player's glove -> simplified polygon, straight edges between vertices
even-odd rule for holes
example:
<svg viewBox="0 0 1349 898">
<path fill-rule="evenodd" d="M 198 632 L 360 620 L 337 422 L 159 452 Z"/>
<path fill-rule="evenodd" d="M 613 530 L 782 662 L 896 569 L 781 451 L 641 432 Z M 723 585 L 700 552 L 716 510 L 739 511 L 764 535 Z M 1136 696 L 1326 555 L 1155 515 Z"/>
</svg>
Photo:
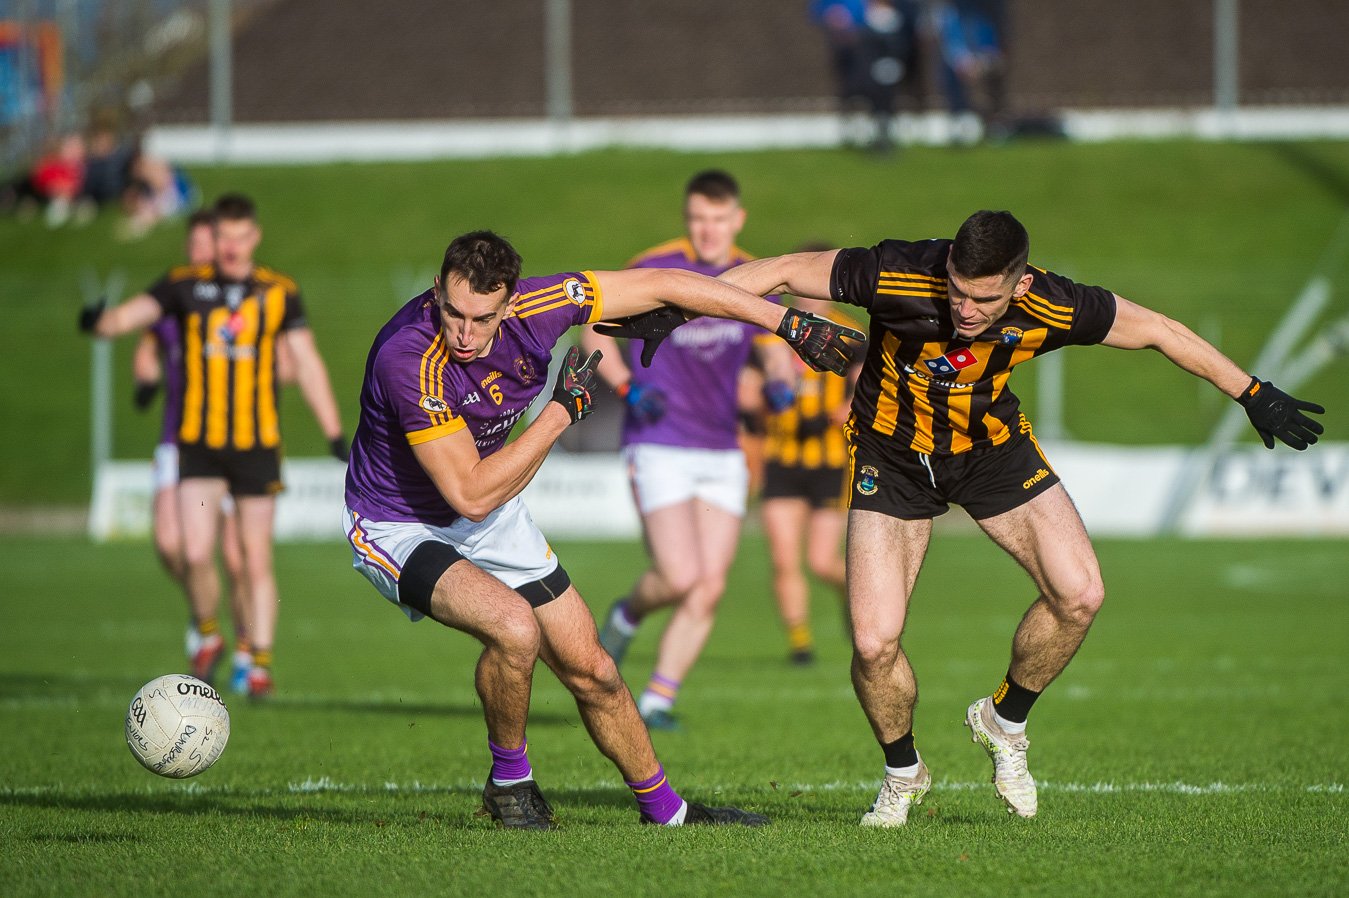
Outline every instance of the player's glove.
<svg viewBox="0 0 1349 898">
<path fill-rule="evenodd" d="M 329 451 L 332 456 L 343 463 L 347 463 L 349 459 L 349 443 L 344 434 L 340 433 L 329 441 Z"/>
<path fill-rule="evenodd" d="M 808 313 L 804 313 L 788 307 L 775 333 L 784 339 L 813 370 L 844 374 L 859 343 L 865 340 L 865 334 L 852 328 L 843 326 L 821 317 Z"/>
<path fill-rule="evenodd" d="M 573 424 L 588 416 L 592 410 L 592 400 L 591 393 L 596 381 L 598 364 L 603 354 L 597 349 L 584 362 L 580 364 L 581 352 L 579 347 L 573 346 L 568 352 L 557 378 L 551 400 L 560 403 L 567 411 Z"/>
<path fill-rule="evenodd" d="M 638 425 L 651 425 L 664 417 L 666 410 L 666 396 L 660 389 L 650 385 L 633 383 L 629 381 L 618 388 L 616 392 L 624 400 L 633 419 Z"/>
<path fill-rule="evenodd" d="M 160 381 L 145 381 L 136 383 L 133 398 L 135 408 L 140 411 L 144 411 L 150 407 L 161 386 Z"/>
<path fill-rule="evenodd" d="M 88 334 L 93 333 L 107 305 L 107 296 L 99 296 L 97 300 L 86 304 L 80 310 L 78 321 L 79 331 Z"/>
<path fill-rule="evenodd" d="M 791 383 L 780 380 L 768 380 L 765 384 L 762 391 L 765 402 L 769 411 L 775 414 L 783 412 L 792 407 L 796 398 L 795 389 Z"/>
<path fill-rule="evenodd" d="M 1310 445 L 1316 443 L 1324 429 L 1321 423 L 1304 415 L 1304 411 L 1324 415 L 1325 409 L 1317 404 L 1296 399 L 1283 392 L 1269 382 L 1253 377 L 1250 383 L 1237 400 L 1244 407 L 1248 417 L 1267 448 L 1274 449 L 1275 437 L 1296 450 L 1304 450 Z"/>
<path fill-rule="evenodd" d="M 640 359 L 642 367 L 649 367 L 660 344 L 672 331 L 687 320 L 679 310 L 668 306 L 663 306 L 647 312 L 618 319 L 612 322 L 595 324 L 594 330 L 598 333 L 630 339 L 639 339 L 644 342 Z"/>
</svg>

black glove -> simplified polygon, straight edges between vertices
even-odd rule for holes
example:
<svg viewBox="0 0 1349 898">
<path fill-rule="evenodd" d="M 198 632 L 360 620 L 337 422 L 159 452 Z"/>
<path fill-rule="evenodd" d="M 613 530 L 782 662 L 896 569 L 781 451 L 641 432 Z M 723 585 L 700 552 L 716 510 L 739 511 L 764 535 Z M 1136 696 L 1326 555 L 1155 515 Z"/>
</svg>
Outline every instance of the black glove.
<svg viewBox="0 0 1349 898">
<path fill-rule="evenodd" d="M 349 443 L 345 435 L 340 434 L 329 441 L 329 451 L 332 456 L 343 463 L 347 463 L 349 459 Z"/>
<path fill-rule="evenodd" d="M 1254 377 L 1237 400 L 1245 409 L 1249 419 L 1267 448 L 1273 449 L 1275 437 L 1296 450 L 1304 450 L 1310 445 L 1316 443 L 1324 429 L 1321 423 L 1302 414 L 1303 410 L 1324 415 L 1325 409 L 1320 405 L 1295 399 L 1268 382 Z"/>
<path fill-rule="evenodd" d="M 865 334 L 852 328 L 842 326 L 824 318 L 788 307 L 776 331 L 813 370 L 844 374 L 859 342 L 865 340 Z M 845 339 L 855 341 L 851 345 Z"/>
<path fill-rule="evenodd" d="M 656 309 L 635 315 L 617 319 L 613 322 L 596 324 L 593 329 L 598 333 L 630 339 L 640 339 L 644 342 L 641 357 L 641 367 L 649 367 L 659 345 L 674 329 L 686 322 L 683 312 L 668 306 L 663 306 Z"/>
<path fill-rule="evenodd" d="M 597 375 L 596 370 L 602 354 L 599 350 L 595 351 L 580 365 L 581 349 L 573 345 L 569 350 L 557 378 L 551 400 L 559 403 L 566 409 L 573 424 L 586 417 L 592 412 L 591 391 L 595 384 Z"/>
<path fill-rule="evenodd" d="M 79 331 L 88 334 L 93 333 L 107 305 L 107 296 L 101 296 L 94 301 L 83 306 L 80 311 L 78 321 Z"/>
<path fill-rule="evenodd" d="M 150 407 L 161 386 L 159 381 L 136 382 L 133 400 L 137 410 L 144 411 Z"/>
</svg>

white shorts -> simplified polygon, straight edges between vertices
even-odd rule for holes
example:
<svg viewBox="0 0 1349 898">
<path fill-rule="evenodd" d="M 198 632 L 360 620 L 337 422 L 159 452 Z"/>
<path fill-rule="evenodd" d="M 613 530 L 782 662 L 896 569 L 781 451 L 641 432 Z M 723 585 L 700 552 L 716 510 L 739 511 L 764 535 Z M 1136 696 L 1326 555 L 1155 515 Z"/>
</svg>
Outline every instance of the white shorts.
<svg viewBox="0 0 1349 898">
<path fill-rule="evenodd" d="M 625 448 L 624 453 L 635 498 L 640 513 L 644 514 L 691 499 L 699 499 L 737 516 L 745 516 L 749 475 L 743 452 L 739 450 L 712 450 L 651 444 L 634 444 Z"/>
<path fill-rule="evenodd" d="M 381 522 L 362 517 L 344 507 L 343 512 L 344 529 L 353 551 L 353 567 L 367 578 L 384 598 L 395 604 L 413 621 L 420 620 L 425 614 L 399 600 L 397 584 L 403 568 L 416 547 L 429 539 L 449 544 L 462 556 L 513 590 L 543 580 L 558 569 L 559 561 L 541 532 L 534 523 L 522 499 L 516 496 L 479 523 L 463 518 L 445 527 L 412 522 Z"/>
<path fill-rule="evenodd" d="M 165 442 L 155 446 L 153 458 L 153 484 L 155 493 L 175 487 L 179 480 L 179 459 L 178 448 L 175 443 Z"/>
</svg>

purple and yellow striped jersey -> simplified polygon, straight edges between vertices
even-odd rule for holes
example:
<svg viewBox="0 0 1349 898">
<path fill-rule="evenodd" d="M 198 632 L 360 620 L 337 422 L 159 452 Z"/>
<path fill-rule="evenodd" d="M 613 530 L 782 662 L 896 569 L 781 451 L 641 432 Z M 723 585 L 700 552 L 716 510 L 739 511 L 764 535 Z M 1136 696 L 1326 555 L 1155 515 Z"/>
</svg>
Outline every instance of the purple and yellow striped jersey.
<svg viewBox="0 0 1349 898">
<path fill-rule="evenodd" d="M 407 521 L 445 527 L 461 515 L 447 502 L 414 455 L 411 447 L 468 428 L 481 457 L 497 452 L 527 408 L 546 387 L 553 347 L 569 328 L 598 320 L 602 312 L 602 292 L 591 271 L 519 279 L 515 307 L 503 321 L 486 355 L 464 364 L 452 361 L 431 289 L 406 303 L 379 332 L 368 355 L 360 398 L 360 420 L 352 445 L 346 480 L 346 505 L 357 514 L 376 521 Z"/>
<path fill-rule="evenodd" d="M 1014 366 L 1066 345 L 1091 345 L 1104 340 L 1115 320 L 1115 296 L 1105 288 L 1081 285 L 1045 270 L 1031 267 L 1032 285 L 987 331 L 971 339 L 956 339 L 947 290 L 946 263 L 952 240 L 913 241 L 886 240 L 870 248 L 844 249 L 837 254 L 831 276 L 831 299 L 868 308 L 871 317 L 868 350 L 851 406 L 855 426 L 870 429 L 922 454 L 951 455 L 1004 442 L 1011 437 L 1019 419 L 1019 400 L 1006 386 Z"/>
<path fill-rule="evenodd" d="M 680 325 L 662 344 L 648 369 L 639 364 L 641 341 L 628 341 L 628 358 L 633 384 L 658 388 L 666 397 L 665 413 L 657 422 L 640 422 L 632 415 L 625 415 L 621 439 L 622 445 L 651 444 L 718 450 L 738 449 L 737 383 L 739 374 L 748 361 L 755 339 L 774 339 L 772 335 L 755 326 L 732 320 L 704 317 Z M 716 266 L 701 262 L 686 237 L 658 245 L 638 255 L 629 263 L 628 268 L 677 268 L 712 277 L 754 258 L 737 247 L 733 249 L 730 265 Z"/>
<path fill-rule="evenodd" d="M 183 381 L 177 442 L 219 449 L 271 448 L 280 445 L 278 393 L 276 370 L 276 342 L 283 331 L 306 326 L 304 308 L 295 282 L 277 271 L 257 266 L 246 281 L 223 280 L 212 265 L 173 268 L 147 292 L 159 302 L 165 316 L 176 318 L 181 332 Z"/>
</svg>

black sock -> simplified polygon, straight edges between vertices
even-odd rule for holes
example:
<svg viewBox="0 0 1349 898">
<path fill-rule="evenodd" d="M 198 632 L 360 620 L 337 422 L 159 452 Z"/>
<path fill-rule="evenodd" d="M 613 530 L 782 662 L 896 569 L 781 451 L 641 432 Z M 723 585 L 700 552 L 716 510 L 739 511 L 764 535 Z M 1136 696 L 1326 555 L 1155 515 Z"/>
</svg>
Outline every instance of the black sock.
<svg viewBox="0 0 1349 898">
<path fill-rule="evenodd" d="M 1013 680 L 1009 672 L 993 696 L 994 707 L 1000 717 L 1008 721 L 1016 723 L 1025 722 L 1032 707 L 1040 693 L 1022 687 Z"/>
<path fill-rule="evenodd" d="M 897 740 L 882 745 L 886 766 L 892 768 L 905 768 L 910 767 L 918 763 L 918 755 L 916 751 L 913 733 L 909 733 Z"/>
</svg>

